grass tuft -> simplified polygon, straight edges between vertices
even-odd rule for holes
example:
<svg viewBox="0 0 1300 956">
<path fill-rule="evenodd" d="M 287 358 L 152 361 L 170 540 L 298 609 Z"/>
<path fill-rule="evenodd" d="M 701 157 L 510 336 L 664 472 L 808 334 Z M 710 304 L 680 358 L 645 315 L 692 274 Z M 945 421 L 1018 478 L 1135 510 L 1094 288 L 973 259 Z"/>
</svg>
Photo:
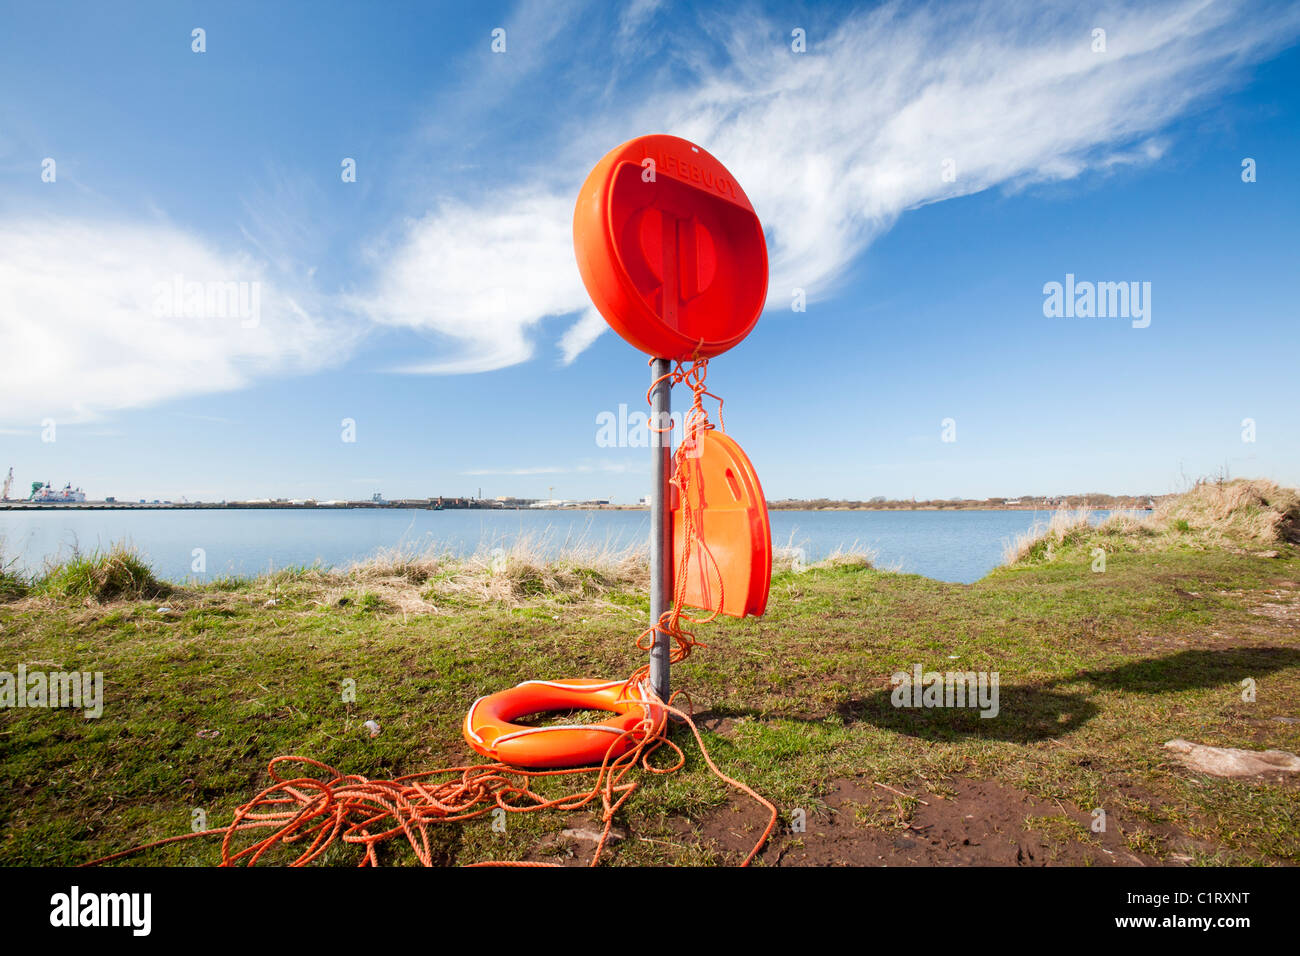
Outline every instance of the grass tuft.
<svg viewBox="0 0 1300 956">
<path fill-rule="evenodd" d="M 1048 559 L 1053 546 L 1061 546 L 1075 543 L 1086 535 L 1091 529 L 1091 509 L 1083 508 L 1075 510 L 1063 509 L 1053 513 L 1048 522 L 1038 524 L 1026 531 L 1018 534 L 1003 548 L 1003 564 L 1013 564 L 1033 559 Z"/>
<path fill-rule="evenodd" d="M 1300 496 L 1295 489 L 1281 487 L 1273 481 L 1261 479 L 1237 479 L 1233 480 L 1202 480 L 1187 492 L 1161 504 L 1150 518 L 1156 527 L 1171 526 L 1184 533 L 1193 533 L 1218 543 L 1225 540 L 1262 545 L 1274 545 L 1300 541 Z"/>
<path fill-rule="evenodd" d="M 137 552 L 121 544 L 116 544 L 106 552 L 76 553 L 67 561 L 48 567 L 45 573 L 30 586 L 29 591 L 34 596 L 46 597 L 65 602 L 69 601 L 101 604 L 116 601 L 148 600 L 166 596 L 172 592 L 172 587 L 156 578 L 152 570 Z"/>
<path fill-rule="evenodd" d="M 1057 548 L 1075 546 L 1120 545 L 1129 550 L 1165 550 L 1176 547 L 1191 547 L 1198 550 L 1239 550 L 1250 547 L 1278 547 L 1300 542 L 1300 493 L 1265 479 L 1203 479 L 1184 493 L 1165 500 L 1149 516 L 1139 517 L 1131 513 L 1117 513 L 1095 526 L 1090 523 L 1090 510 L 1057 511 L 1046 525 L 1041 524 L 1017 536 L 1004 547 L 1003 563 L 1013 565 L 1052 559 Z"/>
<path fill-rule="evenodd" d="M 5 541 L 4 536 L 0 534 L 0 603 L 17 599 L 26 596 L 30 588 L 30 583 L 27 579 L 17 568 L 18 558 L 5 559 Z"/>
<path fill-rule="evenodd" d="M 554 545 L 547 537 L 522 535 L 507 548 L 484 546 L 468 557 L 457 557 L 444 550 L 389 549 L 332 576 L 341 590 L 363 585 L 395 608 L 409 612 L 428 611 L 442 604 L 461 606 L 484 604 L 517 607 L 543 600 L 570 603 L 599 600 L 611 593 L 649 587 L 648 551 L 643 547 L 620 548 L 582 541 Z"/>
</svg>

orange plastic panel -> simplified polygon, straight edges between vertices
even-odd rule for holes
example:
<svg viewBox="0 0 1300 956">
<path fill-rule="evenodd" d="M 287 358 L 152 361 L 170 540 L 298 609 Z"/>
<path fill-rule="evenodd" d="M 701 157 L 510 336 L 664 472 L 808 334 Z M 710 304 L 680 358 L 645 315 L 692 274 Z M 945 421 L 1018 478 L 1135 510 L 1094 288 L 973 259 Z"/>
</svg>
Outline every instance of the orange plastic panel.
<svg viewBox="0 0 1300 956">
<path fill-rule="evenodd" d="M 697 540 L 688 559 L 685 604 L 734 617 L 761 616 L 765 611 L 771 579 L 772 555 L 770 523 L 761 486 L 749 459 L 733 439 L 715 429 L 699 434 L 693 455 L 686 457 L 684 465 L 688 470 L 687 492 L 701 523 L 704 549 Z M 681 497 L 674 486 L 672 509 L 674 582 L 678 581 L 686 547 Z"/>
<path fill-rule="evenodd" d="M 682 360 L 716 355 L 738 344 L 754 327 L 765 303 L 768 277 L 767 251 L 761 225 L 744 191 L 716 158 L 686 140 L 666 134 L 635 138 L 611 151 L 595 166 L 581 189 L 574 214 L 574 246 L 579 269 L 592 301 L 611 327 L 633 346 L 654 357 Z"/>
</svg>

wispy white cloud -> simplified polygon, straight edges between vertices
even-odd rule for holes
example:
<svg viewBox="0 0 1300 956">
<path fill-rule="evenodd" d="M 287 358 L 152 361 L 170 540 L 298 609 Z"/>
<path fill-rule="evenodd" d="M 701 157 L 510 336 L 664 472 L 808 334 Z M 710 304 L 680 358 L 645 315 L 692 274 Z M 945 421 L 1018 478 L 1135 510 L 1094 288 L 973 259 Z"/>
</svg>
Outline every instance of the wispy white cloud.
<svg viewBox="0 0 1300 956">
<path fill-rule="evenodd" d="M 344 295 L 318 293 L 311 275 L 324 251 L 318 223 L 281 222 L 283 211 L 317 206 L 306 186 L 269 216 L 264 197 L 250 196 L 244 240 L 256 258 L 168 224 L 0 217 L 0 422 L 24 428 L 48 416 L 60 421 L 92 421 L 109 411 L 246 386 L 262 377 L 308 371 L 344 360 L 370 327 L 412 330 L 431 340 L 401 370 L 438 374 L 482 372 L 528 361 L 551 336 L 560 361 L 573 362 L 605 329 L 581 285 L 572 253 L 571 216 L 578 185 L 600 152 L 637 133 L 663 130 L 698 141 L 722 159 L 744 184 L 768 230 L 772 267 L 770 303 L 784 308 L 796 286 L 813 298 L 829 296 L 866 248 L 907 210 L 948 198 L 1158 161 L 1173 145 L 1167 126 L 1204 100 L 1244 80 L 1246 68 L 1293 41 L 1300 27 L 1300 6 L 1190 0 L 1077 12 L 1069 3 L 1035 8 L 989 1 L 916 7 L 889 4 L 824 25 L 808 23 L 808 52 L 791 52 L 788 26 L 757 18 L 671 13 L 653 1 L 632 5 L 600 31 L 579 28 L 596 5 L 566 4 L 558 17 L 540 3 L 525 3 L 508 19 L 509 59 L 476 52 L 481 97 L 457 89 L 458 121 L 471 140 L 516 127 L 502 120 L 519 91 L 540 85 L 554 94 L 548 116 L 527 118 L 547 142 L 512 143 L 509 163 L 486 170 L 476 191 L 414 203 L 405 221 L 369 244 L 371 275 Z M 261 282 L 261 322 L 251 329 L 232 318 L 158 316 L 154 288 L 177 275 L 200 282 Z M 608 51 L 610 36 L 625 40 L 616 78 L 601 74 L 609 58 L 582 53 Z M 661 36 L 651 51 L 626 42 L 650 23 Z M 1106 29 L 1107 51 L 1092 51 L 1094 27 Z M 552 68 L 565 70 L 566 83 L 545 82 Z M 949 159 L 957 178 L 942 176 Z"/>
<path fill-rule="evenodd" d="M 656 14 L 663 6 L 665 0 L 630 0 L 622 10 L 618 19 L 617 39 L 618 49 L 621 54 L 626 54 L 644 43 L 650 26 Z"/>
<path fill-rule="evenodd" d="M 574 470 L 579 473 L 591 473 L 595 472 L 611 474 L 642 473 L 646 471 L 648 467 L 643 459 L 634 461 L 624 460 L 618 461 L 602 460 L 593 462 L 588 460 L 577 465 Z"/>
<path fill-rule="evenodd" d="M 0 223 L 0 384 L 0 418 L 11 423 L 36 423 L 48 417 L 60 424 L 96 420 L 108 411 L 147 405 L 167 399 L 242 388 L 260 376 L 316 369 L 345 355 L 351 348 L 350 334 L 316 316 L 317 303 L 299 288 L 290 294 L 257 261 L 243 255 L 224 253 L 176 227 L 48 219 Z M 246 283 L 248 309 L 207 302 L 187 313 L 184 298 L 170 304 L 166 299 L 177 278 L 212 288 L 227 283 Z"/>
<path fill-rule="evenodd" d="M 380 267 L 378 280 L 372 290 L 353 298 L 350 304 L 377 324 L 402 326 L 437 334 L 447 351 L 438 358 L 412 363 L 398 370 L 407 372 L 456 373 L 488 371 L 527 360 L 534 352 L 529 330 L 546 317 L 577 311 L 586 297 L 573 260 L 571 222 L 573 201 L 562 196 L 516 191 L 482 207 L 449 200 L 427 215 L 409 223 L 391 247 L 378 247 L 370 253 Z"/>
<path fill-rule="evenodd" d="M 553 466 L 538 466 L 476 469 L 460 472 L 466 476 L 521 476 L 578 473 L 584 474 L 595 473 L 620 474 L 645 471 L 645 464 L 642 460 L 635 462 L 585 459 L 569 467 Z"/>
<path fill-rule="evenodd" d="M 726 17 L 708 43 L 698 40 L 700 24 L 671 17 L 677 31 L 666 44 L 689 69 L 666 69 L 652 96 L 623 96 L 593 117 L 583 103 L 581 132 L 566 127 L 560 139 L 613 147 L 631 131 L 668 131 L 701 143 L 729 166 L 747 190 L 768 231 L 771 262 L 770 303 L 784 307 L 797 287 L 813 299 L 831 295 L 856 258 L 906 210 L 983 190 L 1077 177 L 1086 171 L 1158 161 L 1168 144 L 1156 134 L 1200 99 L 1240 80 L 1243 67 L 1276 51 L 1298 33 L 1300 7 L 1255 7 L 1226 0 L 1179 0 L 1133 9 L 1116 7 L 1079 15 L 1071 4 L 1037 8 L 993 2 L 913 7 L 891 4 L 847 17 L 829 30 L 809 30 L 807 53 L 791 52 L 787 28 L 752 17 Z M 398 242 L 365 309 L 375 321 L 438 331 L 452 343 L 451 356 L 411 365 L 411 371 L 471 373 L 532 358 L 537 327 L 545 317 L 584 312 L 557 340 L 562 361 L 571 363 L 605 329 L 578 283 L 569 237 L 573 198 L 586 169 L 572 144 L 543 174 L 527 170 L 476 201 L 445 205 L 418 219 Z M 619 31 L 656 12 L 647 2 L 625 12 Z M 1106 51 L 1093 51 L 1093 28 L 1106 29 Z M 566 165 L 574 168 L 568 179 L 554 173 Z"/>
<path fill-rule="evenodd" d="M 177 417 L 198 421 L 202 421 L 212 423 L 233 425 L 240 423 L 224 416 L 205 415 L 177 412 Z"/>
<path fill-rule="evenodd" d="M 583 313 L 582 317 L 565 331 L 558 342 L 564 364 L 569 364 L 598 338 L 608 327 L 603 317 L 594 307 L 590 307 Z"/>
<path fill-rule="evenodd" d="M 502 468 L 494 469 L 489 468 L 468 470 L 460 473 L 466 476 L 497 476 L 501 475 L 512 476 L 520 476 L 565 473 L 568 469 L 552 466 L 535 466 L 531 467 Z"/>
<path fill-rule="evenodd" d="M 1089 11 L 1086 17 L 1065 5 L 1031 11 L 1024 5 L 992 3 L 912 7 L 892 4 L 850 18 L 825 36 L 810 35 L 806 55 L 761 42 L 762 32 L 718 32 L 730 62 L 723 70 L 705 72 L 698 87 L 683 94 L 669 109 L 669 128 L 722 156 L 744 185 L 770 233 L 773 302 L 786 305 L 795 286 L 814 296 L 829 294 L 855 258 L 907 209 L 1000 186 L 1072 178 L 1087 170 L 1158 159 L 1163 146 L 1151 137 L 1201 98 L 1240 79 L 1238 68 L 1296 36 L 1300 13 L 1295 7 L 1269 11 L 1223 0 L 1185 1 Z M 1094 51 L 1093 28 L 1105 29 L 1106 51 Z M 955 180 L 943 177 L 949 159 Z"/>
</svg>

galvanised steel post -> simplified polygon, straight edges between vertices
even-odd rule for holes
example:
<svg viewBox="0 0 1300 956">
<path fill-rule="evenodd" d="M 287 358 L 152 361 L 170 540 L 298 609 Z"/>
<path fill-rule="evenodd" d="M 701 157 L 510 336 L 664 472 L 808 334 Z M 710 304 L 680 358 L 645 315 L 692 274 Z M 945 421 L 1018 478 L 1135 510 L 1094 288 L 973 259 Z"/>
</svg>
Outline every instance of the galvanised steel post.
<svg viewBox="0 0 1300 956">
<path fill-rule="evenodd" d="M 650 654 L 650 678 L 652 689 L 666 702 L 670 694 L 670 636 L 658 628 L 660 617 L 672 606 L 673 578 L 670 487 L 671 403 L 670 360 L 657 358 L 652 363 L 652 382 L 659 380 L 652 393 L 651 437 L 652 461 L 650 567 L 650 621 L 656 630 Z"/>
</svg>

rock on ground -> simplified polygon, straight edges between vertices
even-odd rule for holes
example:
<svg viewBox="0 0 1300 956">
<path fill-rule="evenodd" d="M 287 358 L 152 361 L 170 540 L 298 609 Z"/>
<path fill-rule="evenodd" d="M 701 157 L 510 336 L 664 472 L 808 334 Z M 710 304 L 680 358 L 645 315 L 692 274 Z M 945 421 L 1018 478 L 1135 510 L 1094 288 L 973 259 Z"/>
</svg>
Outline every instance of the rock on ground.
<svg viewBox="0 0 1300 956">
<path fill-rule="evenodd" d="M 1291 772 L 1300 771 L 1300 757 L 1283 750 L 1251 751 L 1232 748 L 1221 748 L 1190 742 L 1180 738 L 1167 742 L 1164 746 L 1171 751 L 1182 764 L 1192 770 L 1220 777 L 1245 777 L 1278 771 Z"/>
</svg>

